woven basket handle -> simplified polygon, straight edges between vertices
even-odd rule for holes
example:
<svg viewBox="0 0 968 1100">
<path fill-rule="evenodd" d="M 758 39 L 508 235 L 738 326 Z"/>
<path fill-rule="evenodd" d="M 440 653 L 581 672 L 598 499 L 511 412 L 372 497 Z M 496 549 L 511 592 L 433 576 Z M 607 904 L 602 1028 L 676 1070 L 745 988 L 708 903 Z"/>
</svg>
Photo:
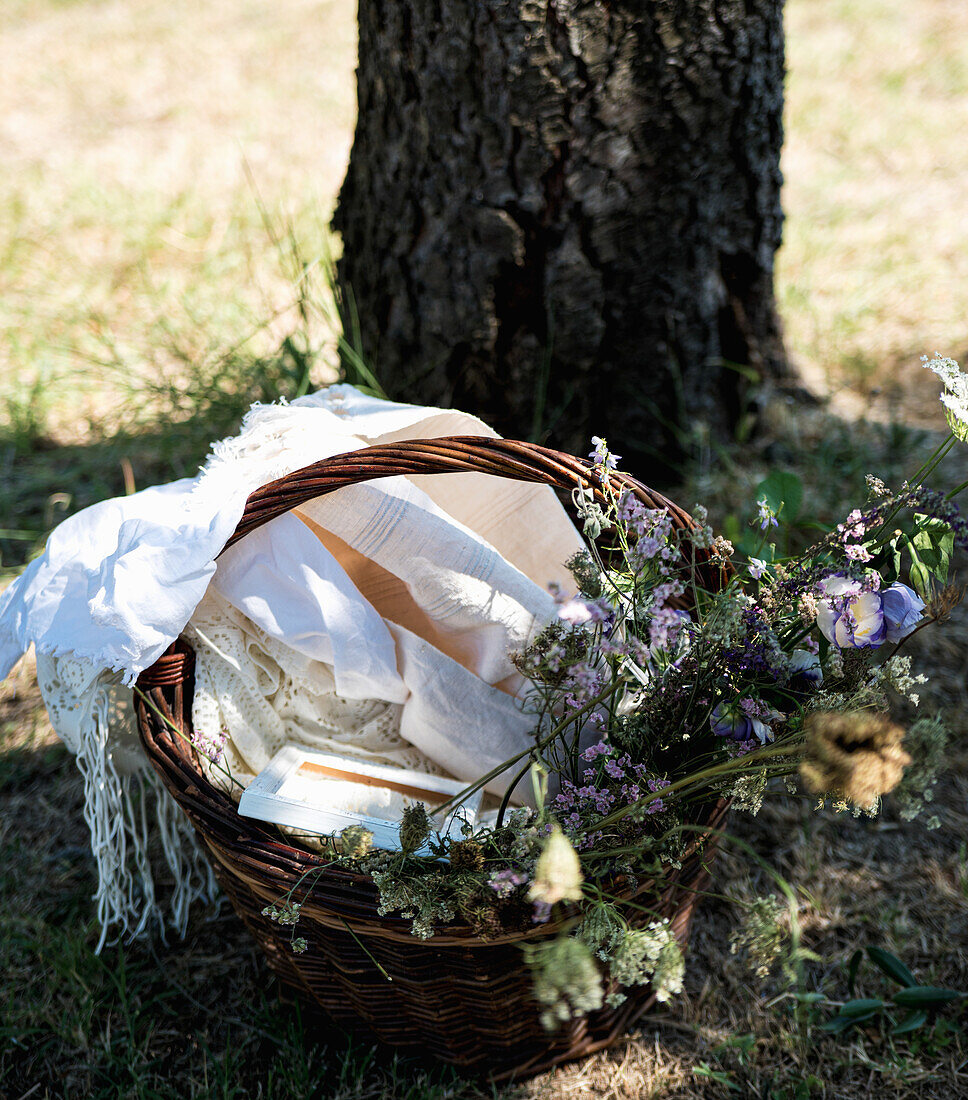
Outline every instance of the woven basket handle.
<svg viewBox="0 0 968 1100">
<path fill-rule="evenodd" d="M 455 472 L 487 473 L 514 480 L 545 484 L 570 492 L 576 488 L 592 489 L 600 506 L 608 501 L 598 477 L 601 469 L 589 461 L 529 442 L 473 436 L 457 436 L 375 445 L 313 463 L 261 487 L 249 496 L 241 520 L 225 548 L 274 518 L 310 500 L 349 485 L 384 477 Z M 624 472 L 607 471 L 613 492 L 629 489 L 649 509 L 667 509 L 676 530 L 687 530 L 696 526 L 690 515 L 671 501 Z M 720 590 L 727 577 L 721 567 L 710 565 L 707 552 L 696 552 L 697 579 L 707 589 Z"/>
</svg>

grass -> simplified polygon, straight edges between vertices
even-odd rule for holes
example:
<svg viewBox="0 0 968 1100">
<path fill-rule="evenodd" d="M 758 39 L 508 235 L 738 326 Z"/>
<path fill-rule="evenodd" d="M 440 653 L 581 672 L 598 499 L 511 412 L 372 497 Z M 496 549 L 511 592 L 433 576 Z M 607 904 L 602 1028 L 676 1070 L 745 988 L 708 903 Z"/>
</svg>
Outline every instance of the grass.
<svg viewBox="0 0 968 1100">
<path fill-rule="evenodd" d="M 937 350 L 963 360 L 968 353 L 968 223 L 962 214 L 968 205 L 968 150 L 956 136 L 968 130 L 968 8 L 950 0 L 787 0 L 788 70 L 784 172 L 785 242 L 779 257 L 778 287 L 790 351 L 813 385 L 891 392 L 904 401 L 905 414 L 929 419 L 935 412 L 935 389 L 919 369 L 919 355 Z"/>
<path fill-rule="evenodd" d="M 312 258 L 330 248 L 326 227 L 349 147 L 353 117 L 354 5 L 348 0 L 234 0 L 9 0 L 0 11 L 0 557 L 0 570 L 21 565 L 63 514 L 107 495 L 194 472 L 210 440 L 233 429 L 247 403 L 321 381 L 331 360 L 324 287 L 311 287 L 285 242 Z M 19 1097 L 456 1098 L 739 1098 L 854 1100 L 871 1095 L 939 1100 L 968 1096 L 968 1042 L 953 1012 L 912 1037 L 894 1038 L 869 1025 L 839 1038 L 821 1032 L 827 1006 L 794 1005 L 778 976 L 755 981 L 725 946 L 745 900 L 771 890 L 770 880 L 727 847 L 697 925 L 684 997 L 608 1052 L 500 1091 L 354 1042 L 278 996 L 264 964 L 231 912 L 196 913 L 184 943 L 117 944 L 94 956 L 93 877 L 78 774 L 49 727 L 27 662 L 0 690 L 0 1097 Z M 752 488 L 769 466 L 793 467 L 808 484 L 807 515 L 831 516 L 872 471 L 896 480 L 937 419 L 935 382 L 916 365 L 922 351 L 968 352 L 968 225 L 964 221 L 968 156 L 955 136 L 968 127 L 968 11 L 952 0 L 788 0 L 787 228 L 778 281 L 790 348 L 812 384 L 842 391 L 833 412 L 772 402 L 761 440 L 714 455 L 682 491 L 683 501 L 715 499 L 720 523 L 740 522 Z M 797 886 L 805 943 L 820 959 L 805 965 L 804 986 L 834 1002 L 847 999 L 847 961 L 856 947 L 872 943 L 896 952 L 922 980 L 968 989 L 968 723 L 968 615 L 963 607 L 947 629 L 918 636 L 933 681 L 923 706 L 947 714 L 956 732 L 949 775 L 937 793 L 940 828 L 931 833 L 888 812 L 877 822 L 839 818 L 795 804 L 736 821 L 735 832 Z M 859 976 L 862 996 L 884 989 L 870 969 Z M 264 230 L 263 215 L 281 229 L 282 251 Z"/>
</svg>

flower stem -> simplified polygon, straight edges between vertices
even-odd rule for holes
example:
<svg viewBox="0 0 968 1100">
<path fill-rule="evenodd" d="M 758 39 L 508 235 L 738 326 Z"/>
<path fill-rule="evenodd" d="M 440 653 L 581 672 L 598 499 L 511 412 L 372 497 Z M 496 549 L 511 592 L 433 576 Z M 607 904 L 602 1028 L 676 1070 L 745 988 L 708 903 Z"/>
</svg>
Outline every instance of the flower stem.
<svg viewBox="0 0 968 1100">
<path fill-rule="evenodd" d="M 702 770 L 648 794 L 635 802 L 620 808 L 604 818 L 587 827 L 584 831 L 598 831 L 622 819 L 636 809 L 658 799 L 666 799 L 670 795 L 730 773 L 743 771 L 751 761 L 786 757 L 799 754 L 801 750 L 801 743 L 773 748 L 765 746 L 746 755 L 729 760 Z"/>
</svg>

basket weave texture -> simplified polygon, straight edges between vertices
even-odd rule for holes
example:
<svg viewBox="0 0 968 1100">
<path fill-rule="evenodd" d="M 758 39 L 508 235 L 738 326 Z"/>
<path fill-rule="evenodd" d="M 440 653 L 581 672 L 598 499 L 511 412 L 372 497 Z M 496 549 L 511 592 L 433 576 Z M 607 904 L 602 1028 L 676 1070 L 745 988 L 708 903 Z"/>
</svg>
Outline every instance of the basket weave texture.
<svg viewBox="0 0 968 1100">
<path fill-rule="evenodd" d="M 496 1081 L 534 1073 L 607 1047 L 655 1002 L 649 986 L 629 988 L 626 1002 L 569 1023 L 550 1035 L 543 1028 L 520 946 L 558 934 L 554 924 L 484 940 L 462 922 L 449 925 L 428 941 L 415 939 L 405 918 L 378 915 L 379 895 L 369 876 L 326 865 L 329 859 L 295 845 L 269 826 L 237 815 L 235 804 L 207 779 L 190 744 L 195 654 L 180 640 L 137 680 L 151 707 L 136 696 L 140 732 L 149 760 L 192 823 L 224 891 L 285 984 L 322 1007 L 334 1022 L 366 1038 L 375 1038 L 410 1053 L 434 1056 L 471 1073 L 487 1073 Z M 273 518 L 309 500 L 350 484 L 381 477 L 449 472 L 486 472 L 512 479 L 545 483 L 564 490 L 591 488 L 604 504 L 601 485 L 589 462 L 526 442 L 457 437 L 375 446 L 313 464 L 254 491 L 229 545 Z M 691 844 L 679 869 L 658 894 L 653 883 L 640 883 L 628 898 L 649 909 L 629 908 L 626 915 L 633 927 L 666 917 L 684 947 L 698 894 L 704 888 L 726 807 L 722 800 L 701 810 L 697 819 L 710 833 Z M 262 916 L 262 909 L 290 892 L 302 903 L 298 933 L 309 942 L 305 954 L 292 954 L 288 931 Z M 693 520 L 682 509 L 624 473 L 610 472 L 613 490 L 629 489 L 649 508 L 667 508 L 676 528 L 689 528 Z M 721 571 L 700 560 L 695 566 L 700 584 L 717 589 L 724 582 Z"/>
</svg>

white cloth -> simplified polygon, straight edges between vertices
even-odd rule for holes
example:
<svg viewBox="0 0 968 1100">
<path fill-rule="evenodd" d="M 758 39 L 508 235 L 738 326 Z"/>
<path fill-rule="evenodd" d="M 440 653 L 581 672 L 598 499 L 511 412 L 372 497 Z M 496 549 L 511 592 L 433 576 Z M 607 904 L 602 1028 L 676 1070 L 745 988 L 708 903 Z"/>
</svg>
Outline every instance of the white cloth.
<svg viewBox="0 0 968 1100">
<path fill-rule="evenodd" d="M 218 444 L 200 476 L 96 505 L 64 521 L 51 535 L 44 553 L 0 596 L 0 678 L 33 642 L 38 653 L 38 677 L 55 729 L 76 754 L 85 776 L 87 811 L 100 876 L 100 921 L 138 933 L 158 914 L 145 853 L 145 825 L 124 784 L 125 773 L 144 783 L 143 757 L 131 726 L 129 685 L 184 631 L 198 653 L 194 723 L 203 739 L 226 740 L 226 762 L 245 784 L 286 741 L 423 767 L 471 781 L 528 745 L 529 723 L 514 697 L 522 685 L 509 659 L 555 611 L 547 583 L 569 584 L 563 564 L 583 544 L 550 488 L 475 474 L 396 477 L 345 487 L 273 520 L 216 558 L 237 525 L 249 493 L 266 482 L 320 459 L 376 443 L 459 434 L 494 436 L 482 422 L 463 413 L 381 402 L 345 385 L 335 386 L 289 404 L 252 407 L 238 436 Z M 166 851 L 176 878 L 175 923 L 183 927 L 189 902 L 208 887 L 185 861 L 184 837 L 161 800 Z"/>
</svg>

